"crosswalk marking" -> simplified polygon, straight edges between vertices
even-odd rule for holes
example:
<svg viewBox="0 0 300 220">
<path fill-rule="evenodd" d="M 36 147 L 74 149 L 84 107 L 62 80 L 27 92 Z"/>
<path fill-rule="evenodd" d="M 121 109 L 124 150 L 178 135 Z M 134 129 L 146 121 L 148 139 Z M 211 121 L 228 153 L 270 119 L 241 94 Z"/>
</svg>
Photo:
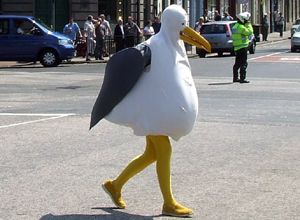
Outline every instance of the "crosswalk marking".
<svg viewBox="0 0 300 220">
<path fill-rule="evenodd" d="M 60 118 L 74 115 L 76 115 L 72 113 L 68 114 L 44 114 L 36 113 L 38 114 L 32 113 L 0 113 L 0 116 L 20 116 L 43 117 L 48 117 L 46 118 L 38 119 L 34 120 L 26 121 L 18 123 L 16 123 L 5 125 L 0 126 L 0 129 L 3 128 L 13 127 L 16 126 L 28 124 L 40 122 L 57 119 Z"/>
</svg>

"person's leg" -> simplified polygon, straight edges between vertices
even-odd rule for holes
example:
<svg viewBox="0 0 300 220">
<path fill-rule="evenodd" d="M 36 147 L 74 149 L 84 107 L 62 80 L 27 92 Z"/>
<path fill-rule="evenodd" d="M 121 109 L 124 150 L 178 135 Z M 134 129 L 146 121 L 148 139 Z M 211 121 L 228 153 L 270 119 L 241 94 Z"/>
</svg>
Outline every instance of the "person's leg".
<svg viewBox="0 0 300 220">
<path fill-rule="evenodd" d="M 143 154 L 137 157 L 130 162 L 127 166 L 113 182 L 117 189 L 121 190 L 124 184 L 132 177 L 147 167 L 147 166 L 156 161 L 156 155 L 154 146 L 152 142 L 149 137 L 148 135 L 146 138 L 146 148 Z"/>
<path fill-rule="evenodd" d="M 99 38 L 96 38 L 96 44 L 94 53 L 95 55 L 95 59 L 98 60 L 100 56 L 99 54 L 100 50 L 99 52 L 100 48 L 100 42 Z"/>
<path fill-rule="evenodd" d="M 280 25 L 279 32 L 280 30 L 280 37 L 283 37 L 283 25 Z"/>
<path fill-rule="evenodd" d="M 247 48 L 242 48 L 241 51 L 241 61 L 240 76 L 240 83 L 249 83 L 249 81 L 245 80 L 246 78 L 246 70 L 248 65 L 247 60 Z"/>
<path fill-rule="evenodd" d="M 112 200 L 118 208 L 125 208 L 126 204 L 121 195 L 121 192 L 124 185 L 128 180 L 141 171 L 156 160 L 156 155 L 154 146 L 149 137 L 147 135 L 146 139 L 146 143 L 147 141 L 145 152 L 141 155 L 132 160 L 116 179 L 107 181 L 102 185 L 104 190 L 109 194 Z"/>
<path fill-rule="evenodd" d="M 266 27 L 263 26 L 262 29 L 262 35 L 263 39 L 261 40 L 266 41 Z"/>
<path fill-rule="evenodd" d="M 163 209 L 162 213 L 166 215 L 177 216 L 189 216 L 193 214 L 192 210 L 178 203 L 174 198 L 172 193 L 171 184 L 171 161 L 172 149 L 169 138 L 166 136 L 150 136 L 150 140 L 154 143 L 156 156 L 156 169 L 160 187 L 163 197 L 164 202 Z"/>
<path fill-rule="evenodd" d="M 103 52 L 104 44 L 104 40 L 102 37 L 99 41 L 99 57 L 97 57 L 101 60 L 103 60 Z"/>
<path fill-rule="evenodd" d="M 240 81 L 238 71 L 241 65 L 240 54 L 240 50 L 236 51 L 235 52 L 235 63 L 233 67 L 233 82 L 238 82 Z"/>
<path fill-rule="evenodd" d="M 89 58 L 90 52 L 90 41 L 87 37 L 86 39 L 86 61 L 90 61 L 90 56 Z"/>
</svg>

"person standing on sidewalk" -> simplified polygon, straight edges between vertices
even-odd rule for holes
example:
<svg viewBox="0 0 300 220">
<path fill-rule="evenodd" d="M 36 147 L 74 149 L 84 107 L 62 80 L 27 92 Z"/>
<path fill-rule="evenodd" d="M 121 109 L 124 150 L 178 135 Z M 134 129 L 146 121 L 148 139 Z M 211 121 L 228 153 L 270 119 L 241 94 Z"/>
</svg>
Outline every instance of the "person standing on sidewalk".
<svg viewBox="0 0 300 220">
<path fill-rule="evenodd" d="M 283 37 L 283 32 L 284 20 L 284 16 L 283 18 L 281 11 L 279 14 L 279 17 L 277 17 L 276 22 L 277 27 L 280 34 L 280 37 Z"/>
<path fill-rule="evenodd" d="M 91 56 L 94 54 L 95 44 L 95 27 L 93 23 L 93 16 L 91 15 L 90 14 L 87 18 L 87 20 L 84 25 L 84 32 L 86 39 L 87 48 L 86 55 L 86 61 L 90 61 L 91 60 L 90 57 Z"/>
<path fill-rule="evenodd" d="M 102 23 L 105 28 L 105 33 L 103 47 L 103 52 L 104 56 L 107 56 L 108 57 L 110 53 L 110 49 L 109 42 L 112 36 L 112 32 L 109 21 L 105 19 L 107 18 L 105 16 L 104 14 L 100 14 L 99 16 L 102 20 Z"/>
<path fill-rule="evenodd" d="M 263 19 L 262 22 L 262 33 L 263 41 L 267 41 L 268 33 L 269 25 L 268 16 L 267 18 L 267 13 L 264 13 Z"/>
<path fill-rule="evenodd" d="M 124 39 L 125 39 L 124 33 L 124 29 L 123 20 L 120 18 L 119 17 L 118 23 L 115 27 L 114 32 L 114 41 L 116 45 L 116 52 L 117 52 L 125 48 L 125 43 Z"/>
<path fill-rule="evenodd" d="M 126 23 L 124 27 L 125 35 L 125 44 L 127 48 L 129 47 L 133 47 L 137 44 L 138 40 L 139 37 L 142 33 L 140 29 L 136 23 L 134 22 L 133 21 L 133 17 L 131 16 L 128 17 L 128 22 Z"/>
<path fill-rule="evenodd" d="M 250 82 L 244 79 L 246 79 L 246 70 L 248 65 L 247 60 L 247 56 L 249 41 L 249 37 L 253 34 L 253 30 L 252 26 L 249 21 L 251 14 L 247 12 L 245 12 L 237 15 L 237 19 L 238 19 L 237 23 L 233 26 L 232 31 L 232 38 L 233 42 L 234 50 L 236 54 L 235 63 L 233 67 L 233 82 L 248 83 Z M 238 72 L 240 69 L 240 80 L 238 77 L 239 73 Z"/>
<path fill-rule="evenodd" d="M 157 16 L 155 16 L 153 21 L 152 26 L 154 30 L 155 34 L 156 34 L 160 31 L 161 25 L 160 18 Z"/>
<path fill-rule="evenodd" d="M 64 34 L 68 37 L 75 43 L 77 39 L 77 37 L 82 38 L 82 35 L 79 27 L 77 23 L 75 22 L 74 21 L 73 17 L 70 17 L 69 22 L 69 23 L 64 26 L 63 30 L 63 34 Z"/>
<path fill-rule="evenodd" d="M 152 22 L 153 21 L 149 20 L 145 23 L 145 26 L 143 30 L 143 35 L 145 39 L 146 40 L 147 40 L 155 34 L 154 30 L 152 26 Z"/>
<path fill-rule="evenodd" d="M 96 44 L 95 50 L 94 55 L 95 53 L 95 59 L 98 60 L 104 60 L 103 55 L 104 38 L 105 36 L 105 27 L 103 23 L 103 21 L 101 17 L 98 18 L 98 22 L 96 22 L 95 26 Z"/>
<path fill-rule="evenodd" d="M 202 17 L 200 17 L 198 21 L 198 23 L 197 21 L 194 27 L 194 30 L 199 33 L 200 33 L 200 30 L 202 26 L 204 23 L 204 18 Z"/>
</svg>

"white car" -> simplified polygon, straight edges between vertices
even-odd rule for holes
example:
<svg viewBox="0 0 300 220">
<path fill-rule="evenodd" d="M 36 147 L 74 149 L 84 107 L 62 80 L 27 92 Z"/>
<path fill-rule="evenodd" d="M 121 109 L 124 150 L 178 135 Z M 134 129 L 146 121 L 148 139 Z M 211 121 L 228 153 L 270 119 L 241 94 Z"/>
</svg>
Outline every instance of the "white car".
<svg viewBox="0 0 300 220">
<path fill-rule="evenodd" d="M 300 18 L 296 19 L 296 20 L 293 25 L 291 29 L 291 37 L 292 37 L 296 30 L 300 25 Z"/>
<path fill-rule="evenodd" d="M 291 52 L 296 52 L 297 49 L 300 49 L 300 27 L 299 25 L 297 29 L 295 29 L 295 31 L 292 37 L 291 38 Z"/>
</svg>

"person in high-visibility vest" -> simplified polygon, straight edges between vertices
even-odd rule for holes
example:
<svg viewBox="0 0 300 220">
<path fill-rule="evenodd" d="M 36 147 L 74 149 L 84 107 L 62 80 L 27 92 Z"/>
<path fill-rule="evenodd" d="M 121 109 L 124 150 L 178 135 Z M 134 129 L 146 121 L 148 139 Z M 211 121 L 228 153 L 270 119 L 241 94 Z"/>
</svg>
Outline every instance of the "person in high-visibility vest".
<svg viewBox="0 0 300 220">
<path fill-rule="evenodd" d="M 237 19 L 238 19 L 237 23 L 233 26 L 232 31 L 232 37 L 235 54 L 236 54 L 235 63 L 233 67 L 233 82 L 248 83 L 250 82 L 246 80 L 246 70 L 248 65 L 247 60 L 247 54 L 250 36 L 253 34 L 253 30 L 252 26 L 249 21 L 251 14 L 248 12 L 244 12 L 237 15 Z M 240 72 L 240 79 L 239 76 L 239 70 Z"/>
</svg>

